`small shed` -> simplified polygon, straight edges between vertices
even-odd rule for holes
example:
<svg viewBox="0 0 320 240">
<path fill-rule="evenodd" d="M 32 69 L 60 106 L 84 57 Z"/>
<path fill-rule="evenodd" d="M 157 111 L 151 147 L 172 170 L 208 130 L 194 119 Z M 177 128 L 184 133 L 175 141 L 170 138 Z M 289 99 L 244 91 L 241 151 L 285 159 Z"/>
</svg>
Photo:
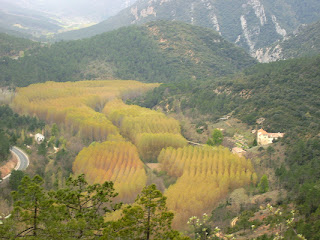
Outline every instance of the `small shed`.
<svg viewBox="0 0 320 240">
<path fill-rule="evenodd" d="M 42 134 L 38 133 L 35 135 L 35 139 L 38 144 L 41 144 L 44 140 L 45 138 Z"/>
</svg>

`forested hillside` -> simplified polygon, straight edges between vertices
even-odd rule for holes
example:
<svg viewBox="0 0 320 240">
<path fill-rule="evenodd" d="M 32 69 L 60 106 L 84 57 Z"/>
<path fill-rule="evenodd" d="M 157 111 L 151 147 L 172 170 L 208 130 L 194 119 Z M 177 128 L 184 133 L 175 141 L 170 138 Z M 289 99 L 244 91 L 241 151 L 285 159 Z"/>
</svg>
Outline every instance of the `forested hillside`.
<svg viewBox="0 0 320 240">
<path fill-rule="evenodd" d="M 192 79 L 203 80 L 236 72 L 255 63 L 253 59 L 241 49 L 223 39 L 215 31 L 182 23 L 161 21 L 148 24 L 140 27 L 136 26 L 126 27 L 88 39 L 68 42 L 61 42 L 44 47 L 33 49 L 25 53 L 25 57 L 15 60 L 8 58 L 1 59 L 0 68 L 1 75 L 0 80 L 1 85 L 27 86 L 32 83 L 51 81 L 61 82 L 66 81 L 75 81 L 85 79 L 131 79 L 149 82 L 167 82 Z"/>
<path fill-rule="evenodd" d="M 30 40 L 16 37 L 12 36 L 2 33 L 0 33 L 0 57 L 7 56 L 13 56 L 17 55 L 19 56 L 20 51 L 23 51 L 28 50 L 31 48 L 39 47 L 41 43 L 34 42 Z"/>
<path fill-rule="evenodd" d="M 189 109 L 193 109 L 193 112 L 203 115 L 208 114 L 208 119 L 214 120 L 228 113 L 233 112 L 233 115 L 238 117 L 249 124 L 254 125 L 256 120 L 262 117 L 266 118 L 263 126 L 267 129 L 273 131 L 295 131 L 301 133 L 310 133 L 317 134 L 315 127 L 319 125 L 319 113 L 318 109 L 319 99 L 319 71 L 320 55 L 314 57 L 289 60 L 266 64 L 259 64 L 231 77 L 219 78 L 216 82 L 208 81 L 198 83 L 194 81 L 163 84 L 149 93 L 142 99 L 138 100 L 142 106 L 153 107 L 156 105 L 164 106 L 169 103 L 169 109 L 173 104 L 174 100 L 178 100 L 181 104 L 178 104 L 183 112 L 187 114 Z M 286 120 L 290 117 L 290 121 Z"/>
<path fill-rule="evenodd" d="M 242 74 L 238 74 L 233 77 L 222 78 L 216 82 L 209 81 L 200 83 L 191 82 L 164 84 L 142 98 L 136 100 L 141 105 L 151 107 L 159 107 L 173 111 L 181 112 L 186 116 L 192 117 L 196 121 L 214 121 L 226 114 L 238 118 L 247 123 L 253 128 L 262 128 L 270 132 L 285 132 L 285 137 L 281 142 L 285 149 L 285 161 L 281 167 L 274 168 L 282 186 L 289 191 L 289 198 L 285 199 L 285 204 L 293 202 L 297 204 L 299 211 L 306 217 L 305 221 L 300 221 L 297 225 L 300 232 L 308 239 L 317 239 L 319 229 L 318 225 L 311 228 L 312 221 L 319 221 L 319 209 L 320 195 L 318 187 L 320 183 L 319 161 L 320 155 L 319 151 L 320 147 L 320 113 L 319 109 L 320 99 L 320 72 L 319 68 L 320 55 L 312 57 L 288 60 L 265 64 L 259 64 L 246 70 Z M 258 125 L 257 120 L 260 120 Z"/>
<path fill-rule="evenodd" d="M 115 16 L 94 26 L 76 31 L 72 31 L 58 35 L 56 39 L 76 39 L 88 37 L 121 27 L 133 24 L 142 24 L 150 21 L 159 20 L 166 20 L 181 21 L 195 25 L 211 28 L 221 33 L 221 35 L 230 41 L 235 43 L 251 52 L 252 56 L 256 54 L 256 50 L 269 45 L 276 41 L 281 39 L 298 28 L 302 24 L 308 24 L 316 21 L 320 19 L 320 3 L 316 0 L 283 0 L 279 1 L 261 0 L 167 0 L 157 0 L 153 1 L 143 0 L 135 3 Z"/>
<path fill-rule="evenodd" d="M 316 55 L 320 53 L 320 21 L 309 25 L 302 26 L 294 33 L 289 35 L 288 37 L 281 41 L 277 42 L 271 46 L 263 48 L 258 51 L 257 57 L 260 62 L 269 62 L 282 59 L 296 58 L 299 57 Z"/>
</svg>

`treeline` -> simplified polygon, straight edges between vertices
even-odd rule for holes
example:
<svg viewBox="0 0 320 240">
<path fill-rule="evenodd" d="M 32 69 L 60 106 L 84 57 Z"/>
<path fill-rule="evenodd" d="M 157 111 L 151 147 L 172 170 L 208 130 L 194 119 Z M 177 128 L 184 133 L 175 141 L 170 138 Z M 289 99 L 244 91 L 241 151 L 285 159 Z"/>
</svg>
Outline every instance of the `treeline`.
<svg viewBox="0 0 320 240">
<path fill-rule="evenodd" d="M 215 77 L 236 72 L 245 67 L 253 65 L 255 61 L 247 53 L 224 40 L 213 31 L 182 23 L 176 23 L 162 21 L 143 26 L 132 26 L 123 28 L 87 39 L 67 42 L 61 42 L 27 51 L 25 57 L 15 60 L 8 58 L 2 58 L 0 62 L 0 69 L 1 73 L 0 80 L 1 85 L 26 86 L 33 83 L 52 81 L 60 82 L 90 79 L 131 79 L 149 82 L 169 82 L 190 79 L 211 79 Z M 163 47 L 162 37 L 167 40 L 167 45 Z"/>
<path fill-rule="evenodd" d="M 10 217 L 4 220 L 0 226 L 0 233 L 1 239 L 16 239 L 20 238 L 29 239 L 94 239 L 98 238 L 105 239 L 165 239 L 186 240 L 190 238 L 182 236 L 179 232 L 172 229 L 171 222 L 174 215 L 166 209 L 166 199 L 159 190 L 157 190 L 155 185 L 144 187 L 133 205 L 128 205 L 121 208 L 121 203 L 115 203 L 114 199 L 117 195 L 113 186 L 113 182 L 109 181 L 99 184 L 89 185 L 82 174 L 77 177 L 68 179 L 65 187 L 54 191 L 46 191 L 43 186 L 43 179 L 38 176 L 32 178 L 25 176 L 22 180 L 18 190 L 12 193 L 14 201 L 14 209 Z M 110 216 L 115 210 L 122 211 L 118 219 L 109 221 L 104 220 L 105 216 Z"/>
<path fill-rule="evenodd" d="M 175 211 L 174 225 L 179 228 L 183 227 L 185 222 L 192 216 L 201 216 L 203 213 L 212 211 L 219 201 L 225 197 L 231 190 L 251 184 L 255 185 L 257 182 L 257 176 L 249 159 L 242 158 L 231 153 L 228 148 L 218 147 L 214 148 L 210 147 L 201 147 L 187 146 L 187 147 L 175 149 L 171 148 L 163 149 L 159 155 L 158 160 L 161 164 L 161 169 L 171 176 L 178 178 L 176 183 L 170 186 L 165 193 L 168 198 L 168 209 Z"/>
<path fill-rule="evenodd" d="M 26 113 L 37 116 L 41 119 L 52 123 L 53 122 L 60 124 L 70 131 L 75 134 L 79 133 L 79 135 L 92 141 L 96 140 L 101 141 L 106 140 L 108 135 L 112 135 L 119 134 L 119 131 L 105 115 L 94 110 L 96 108 L 102 108 L 107 100 L 116 97 L 125 96 L 133 92 L 141 93 L 158 85 L 152 84 L 149 85 L 133 81 L 113 81 L 88 81 L 73 83 L 61 83 L 49 82 L 42 84 L 32 85 L 26 88 L 17 89 L 17 93 L 13 104 L 16 111 L 20 113 Z"/>
</svg>

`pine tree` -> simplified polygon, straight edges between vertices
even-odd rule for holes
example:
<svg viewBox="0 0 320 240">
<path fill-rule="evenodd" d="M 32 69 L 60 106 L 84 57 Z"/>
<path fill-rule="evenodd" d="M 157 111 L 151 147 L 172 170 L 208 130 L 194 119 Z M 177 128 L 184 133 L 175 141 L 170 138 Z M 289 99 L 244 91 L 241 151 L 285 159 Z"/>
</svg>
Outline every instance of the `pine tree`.
<svg viewBox="0 0 320 240">
<path fill-rule="evenodd" d="M 50 195 L 55 201 L 55 203 L 60 210 L 61 223 L 58 229 L 60 230 L 59 234 L 63 236 L 68 236 L 74 238 L 83 238 L 96 236 L 102 233 L 102 229 L 104 225 L 104 217 L 105 213 L 108 213 L 119 208 L 120 204 L 112 204 L 113 200 L 117 195 L 114 190 L 112 182 L 105 182 L 102 184 L 97 184 L 89 185 L 85 179 L 84 175 L 79 175 L 76 179 L 69 178 L 66 183 L 66 187 L 50 193 Z"/>
<path fill-rule="evenodd" d="M 16 237 L 25 237 L 27 236 L 40 237 L 42 233 L 41 232 L 40 226 L 50 212 L 50 208 L 52 207 L 52 202 L 47 195 L 44 190 L 43 186 L 43 179 L 39 176 L 35 176 L 32 180 L 29 176 L 25 176 L 22 180 L 18 190 L 12 193 L 13 198 L 14 202 L 13 219 L 17 222 L 19 222 L 22 230 L 16 234 Z"/>
<path fill-rule="evenodd" d="M 104 231 L 104 235 L 103 239 L 129 239 L 136 240 L 141 239 L 145 240 L 156 239 L 189 239 L 181 237 L 177 231 L 172 230 L 171 224 L 174 216 L 172 212 L 167 211 L 166 204 L 166 197 L 158 190 L 154 184 L 145 187 L 137 198 L 134 204 L 126 207 L 123 209 L 122 218 L 117 221 L 109 223 L 107 228 Z"/>
</svg>

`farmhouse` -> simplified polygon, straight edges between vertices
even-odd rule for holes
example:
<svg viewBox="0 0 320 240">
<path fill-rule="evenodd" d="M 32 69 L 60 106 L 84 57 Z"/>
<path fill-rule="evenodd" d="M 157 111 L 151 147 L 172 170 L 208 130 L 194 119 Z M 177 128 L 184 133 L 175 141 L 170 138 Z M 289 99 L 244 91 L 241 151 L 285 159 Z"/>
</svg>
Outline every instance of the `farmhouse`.
<svg viewBox="0 0 320 240">
<path fill-rule="evenodd" d="M 258 145 L 266 145 L 271 143 L 275 140 L 279 140 L 278 139 L 283 137 L 284 135 L 284 133 L 279 133 L 281 132 L 275 133 L 269 133 L 262 129 L 259 129 L 257 135 L 257 141 Z"/>
</svg>

